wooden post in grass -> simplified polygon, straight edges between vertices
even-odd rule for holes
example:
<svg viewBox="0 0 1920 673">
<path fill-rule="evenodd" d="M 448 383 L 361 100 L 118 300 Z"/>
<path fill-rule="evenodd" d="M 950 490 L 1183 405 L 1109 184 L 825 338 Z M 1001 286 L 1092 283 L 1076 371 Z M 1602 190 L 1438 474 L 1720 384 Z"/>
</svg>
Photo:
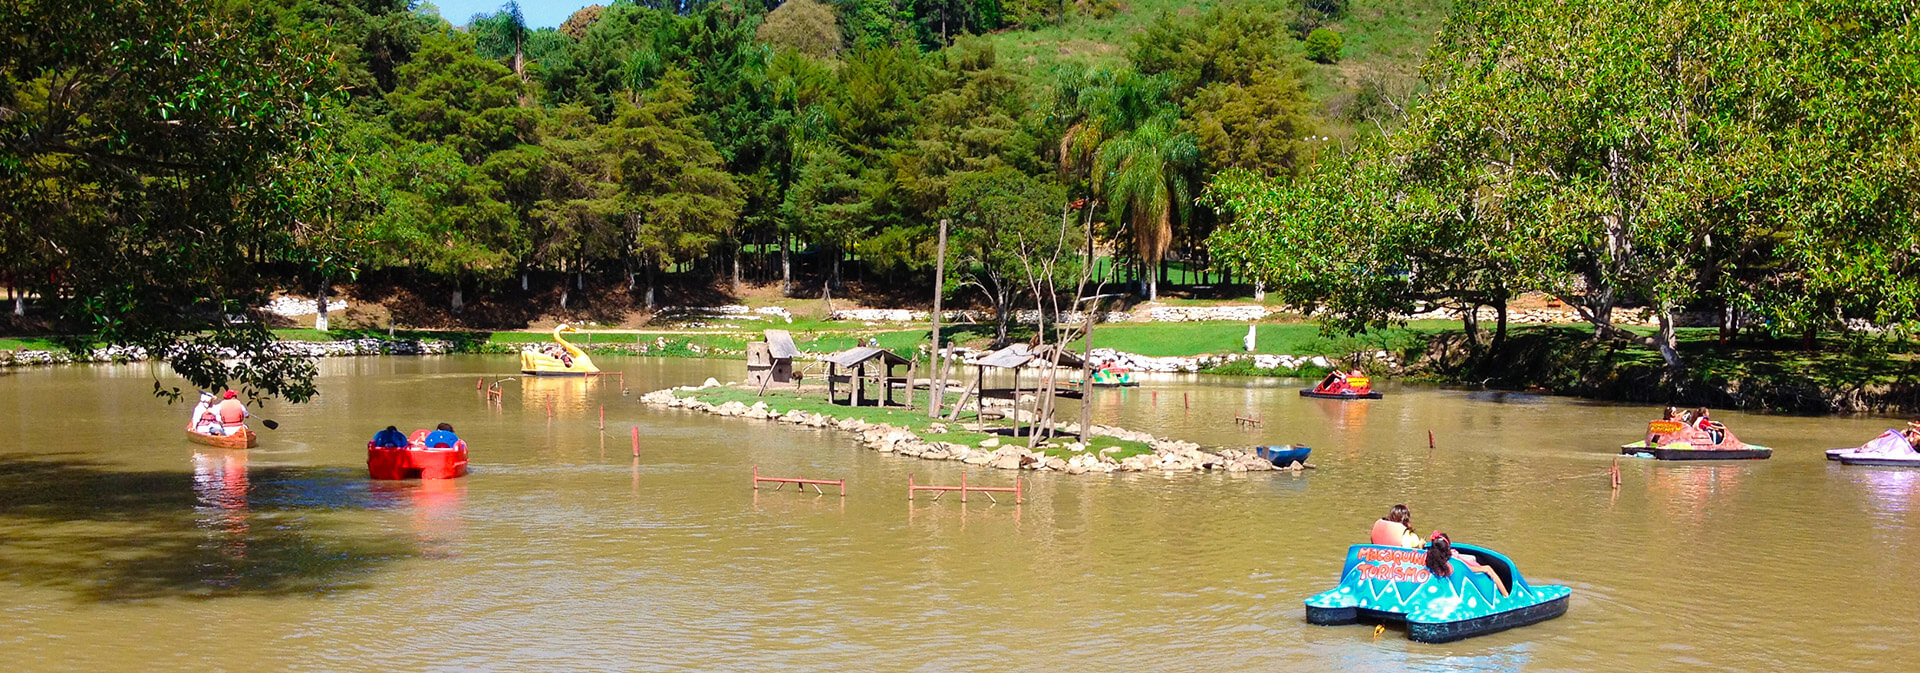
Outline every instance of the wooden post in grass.
<svg viewBox="0 0 1920 673">
<path fill-rule="evenodd" d="M 940 366 L 941 360 L 942 297 L 944 284 L 944 266 L 947 237 L 948 219 L 942 219 L 939 223 L 938 243 L 936 265 L 936 279 L 931 317 L 932 335 L 932 346 L 929 373 L 930 402 L 928 412 L 929 417 L 938 418 L 943 407 L 944 373 Z M 912 383 L 910 374 L 909 381 L 909 400 L 911 405 L 911 395 Z M 933 381 L 932 376 L 942 377 L 937 384 Z"/>
</svg>

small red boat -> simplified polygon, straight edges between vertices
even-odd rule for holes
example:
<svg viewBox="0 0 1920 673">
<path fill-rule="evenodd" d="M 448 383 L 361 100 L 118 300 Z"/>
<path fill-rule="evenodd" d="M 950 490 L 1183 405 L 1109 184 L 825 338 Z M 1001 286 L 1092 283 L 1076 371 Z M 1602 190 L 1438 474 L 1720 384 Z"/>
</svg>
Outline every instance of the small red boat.
<svg viewBox="0 0 1920 673">
<path fill-rule="evenodd" d="M 1365 376 L 1348 376 L 1328 382 L 1325 381 L 1311 389 L 1304 389 L 1299 392 L 1304 397 L 1347 400 L 1362 399 L 1382 399 L 1382 394 L 1371 389 L 1370 378 Z"/>
<path fill-rule="evenodd" d="M 451 447 L 426 447 L 424 441 L 429 430 L 420 429 L 411 433 L 409 447 L 378 447 L 369 441 L 367 464 L 371 478 L 389 480 L 412 479 L 452 479 L 466 475 L 468 471 L 468 449 L 463 439 Z"/>
</svg>

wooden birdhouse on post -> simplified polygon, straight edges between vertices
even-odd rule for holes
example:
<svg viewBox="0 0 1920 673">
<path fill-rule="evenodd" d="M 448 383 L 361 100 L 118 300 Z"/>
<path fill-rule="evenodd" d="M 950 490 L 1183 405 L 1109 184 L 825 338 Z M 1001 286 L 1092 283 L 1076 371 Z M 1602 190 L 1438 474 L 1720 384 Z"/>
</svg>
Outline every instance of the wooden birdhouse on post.
<svg viewBox="0 0 1920 673">
<path fill-rule="evenodd" d="M 769 383 L 787 383 L 796 381 L 793 374 L 792 361 L 800 354 L 787 330 L 765 330 L 766 340 L 749 343 L 746 351 L 748 374 L 745 384 L 764 390 Z"/>
</svg>

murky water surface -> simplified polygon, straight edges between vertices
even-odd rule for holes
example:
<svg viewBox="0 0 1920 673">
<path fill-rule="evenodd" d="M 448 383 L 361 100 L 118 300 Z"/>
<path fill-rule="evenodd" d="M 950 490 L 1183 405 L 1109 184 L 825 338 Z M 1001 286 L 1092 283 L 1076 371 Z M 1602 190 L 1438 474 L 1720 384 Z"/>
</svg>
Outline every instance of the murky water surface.
<svg viewBox="0 0 1920 673">
<path fill-rule="evenodd" d="M 316 402 L 264 410 L 283 425 L 251 452 L 212 450 L 183 440 L 185 407 L 155 401 L 149 364 L 0 371 L 0 658 L 13 671 L 637 670 L 1512 671 L 1914 671 L 1920 655 L 1920 472 L 1828 464 L 1819 450 L 1864 442 L 1891 420 L 1721 415 L 1745 440 L 1779 449 L 1773 461 L 1704 465 L 1623 460 L 1624 488 L 1613 494 L 1606 475 L 1618 444 L 1637 438 L 1653 410 L 1546 397 L 1403 387 L 1370 404 L 1300 399 L 1297 384 L 1234 378 L 1168 378 L 1095 397 L 1096 418 L 1219 446 L 1304 441 L 1320 469 L 1303 474 L 1029 475 L 1027 505 L 905 501 L 906 480 L 1010 482 L 1009 473 L 872 454 L 841 433 L 640 407 L 639 392 L 739 375 L 740 362 L 613 359 L 633 397 L 615 380 L 509 382 L 503 406 L 486 404 L 474 381 L 514 375 L 511 357 L 327 359 Z M 1435 529 L 1506 552 L 1532 581 L 1574 587 L 1569 614 L 1541 625 L 1441 646 L 1408 642 L 1401 631 L 1306 625 L 1301 599 L 1335 585 L 1343 553 L 1395 501 L 1412 505 L 1419 532 Z M 369 482 L 363 466 L 365 440 L 382 426 L 425 427 L 451 421 L 473 447 L 473 475 L 449 482 Z M 766 474 L 847 479 L 847 498 L 751 490 L 752 467 Z M 1232 418 L 1250 413 L 1265 427 L 1241 430 Z"/>
</svg>

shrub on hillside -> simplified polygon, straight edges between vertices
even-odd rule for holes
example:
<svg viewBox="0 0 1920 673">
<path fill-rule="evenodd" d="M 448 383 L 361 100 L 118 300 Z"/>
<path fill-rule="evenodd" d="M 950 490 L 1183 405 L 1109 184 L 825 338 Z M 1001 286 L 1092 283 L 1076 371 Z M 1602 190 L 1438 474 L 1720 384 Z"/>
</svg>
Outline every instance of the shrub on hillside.
<svg viewBox="0 0 1920 673">
<path fill-rule="evenodd" d="M 1339 61 L 1344 40 L 1340 34 L 1332 30 L 1324 28 L 1318 28 L 1310 33 L 1305 42 L 1305 53 L 1310 60 L 1325 64 L 1331 64 Z"/>
</svg>

